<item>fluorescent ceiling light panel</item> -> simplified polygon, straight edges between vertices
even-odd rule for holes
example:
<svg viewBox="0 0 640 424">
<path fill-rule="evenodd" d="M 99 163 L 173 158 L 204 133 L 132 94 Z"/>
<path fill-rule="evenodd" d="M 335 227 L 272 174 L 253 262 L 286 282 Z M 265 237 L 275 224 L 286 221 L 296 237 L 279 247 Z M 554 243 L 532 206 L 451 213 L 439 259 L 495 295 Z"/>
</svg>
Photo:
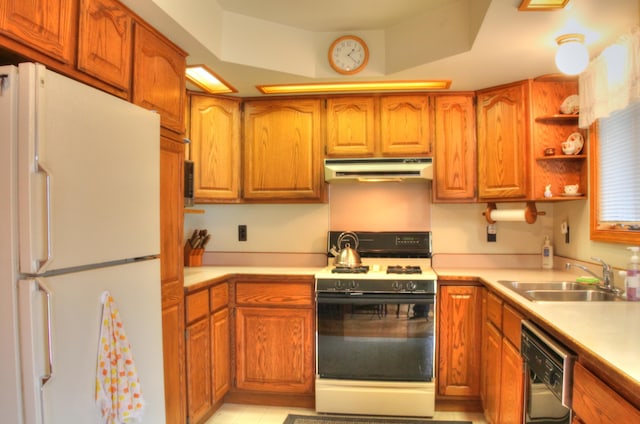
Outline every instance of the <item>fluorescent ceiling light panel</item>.
<svg viewBox="0 0 640 424">
<path fill-rule="evenodd" d="M 436 90 L 449 89 L 451 82 L 450 80 L 425 80 L 421 81 L 390 81 L 368 82 L 346 82 L 324 83 L 297 84 L 281 85 L 259 85 L 255 87 L 264 94 L 293 94 L 316 93 L 350 92 L 373 91 L 397 91 Z"/>
<path fill-rule="evenodd" d="M 217 94 L 237 92 L 235 88 L 231 86 L 219 77 L 205 65 L 191 65 L 186 67 L 186 76 L 188 80 L 207 92 L 213 94 Z"/>
<path fill-rule="evenodd" d="M 562 9 L 566 6 L 569 0 L 523 0 L 517 10 L 524 11 L 546 11 Z"/>
</svg>

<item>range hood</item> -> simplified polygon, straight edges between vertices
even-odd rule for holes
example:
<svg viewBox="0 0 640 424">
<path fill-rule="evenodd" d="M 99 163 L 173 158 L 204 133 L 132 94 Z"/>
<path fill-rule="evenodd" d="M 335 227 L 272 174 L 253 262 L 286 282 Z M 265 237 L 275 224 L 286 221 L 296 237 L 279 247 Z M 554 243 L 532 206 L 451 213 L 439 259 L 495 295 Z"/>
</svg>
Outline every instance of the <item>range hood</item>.
<svg viewBox="0 0 640 424">
<path fill-rule="evenodd" d="M 325 159 L 325 181 L 329 183 L 354 181 L 367 182 L 402 181 L 418 181 L 431 180 L 433 177 L 432 162 L 432 158 L 355 158 L 351 159 Z"/>
</svg>

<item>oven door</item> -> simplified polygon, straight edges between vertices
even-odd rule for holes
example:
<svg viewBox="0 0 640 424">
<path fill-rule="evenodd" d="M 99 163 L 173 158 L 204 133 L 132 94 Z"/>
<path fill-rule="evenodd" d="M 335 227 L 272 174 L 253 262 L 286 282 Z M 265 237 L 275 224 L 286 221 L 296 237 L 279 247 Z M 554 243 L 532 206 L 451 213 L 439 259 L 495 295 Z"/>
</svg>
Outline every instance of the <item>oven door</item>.
<svg viewBox="0 0 640 424">
<path fill-rule="evenodd" d="M 373 294 L 372 293 L 317 293 L 317 370 L 320 378 L 360 380 L 416 382 L 431 382 L 434 377 L 433 367 L 434 357 L 435 326 L 434 322 L 435 294 Z"/>
</svg>

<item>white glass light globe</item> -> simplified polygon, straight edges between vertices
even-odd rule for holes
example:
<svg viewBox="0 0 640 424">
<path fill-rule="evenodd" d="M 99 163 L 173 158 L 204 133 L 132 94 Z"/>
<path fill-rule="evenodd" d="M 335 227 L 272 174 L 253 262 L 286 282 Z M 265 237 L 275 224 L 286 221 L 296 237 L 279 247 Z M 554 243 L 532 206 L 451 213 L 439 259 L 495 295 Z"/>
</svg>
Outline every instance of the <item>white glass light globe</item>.
<svg viewBox="0 0 640 424">
<path fill-rule="evenodd" d="M 557 41 L 559 45 L 556 53 L 555 60 L 558 69 L 565 74 L 570 75 L 575 75 L 579 74 L 587 67 L 589 60 L 589 55 L 587 50 L 583 43 L 582 44 L 583 37 L 575 37 L 580 34 L 575 34 L 577 35 L 559 37 Z"/>
</svg>

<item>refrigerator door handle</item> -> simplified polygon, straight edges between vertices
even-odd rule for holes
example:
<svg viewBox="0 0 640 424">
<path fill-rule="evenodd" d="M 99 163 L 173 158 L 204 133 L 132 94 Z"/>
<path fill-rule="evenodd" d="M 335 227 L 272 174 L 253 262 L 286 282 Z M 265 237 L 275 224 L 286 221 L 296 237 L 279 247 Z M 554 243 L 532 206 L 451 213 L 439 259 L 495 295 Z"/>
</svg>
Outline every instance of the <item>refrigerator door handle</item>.
<svg viewBox="0 0 640 424">
<path fill-rule="evenodd" d="M 44 387 L 54 374 L 53 352 L 52 343 L 52 325 L 51 314 L 52 306 L 51 301 L 52 291 L 42 282 L 36 280 L 38 285 L 38 289 L 44 293 L 46 297 L 46 336 L 47 344 L 48 372 L 41 376 L 41 387 Z"/>
<path fill-rule="evenodd" d="M 44 387 L 54 376 L 54 367 L 52 337 L 52 322 L 51 318 L 52 304 L 52 294 L 50 289 L 39 279 L 20 280 L 19 284 L 20 344 L 21 348 L 23 381 L 23 397 L 25 404 L 25 424 L 44 424 Z M 45 296 L 37 296 L 40 291 Z M 46 352 L 46 359 L 41 356 Z M 46 347 L 41 346 L 46 341 Z M 44 301 L 39 305 L 43 297 Z M 44 319 L 44 329 L 42 324 Z"/>
<path fill-rule="evenodd" d="M 20 241 L 20 272 L 27 274 L 44 273 L 53 256 L 52 225 L 52 174 L 43 166 L 45 135 L 44 124 L 45 109 L 44 66 L 38 65 L 34 67 L 20 67 L 19 92 L 22 100 L 19 105 L 18 173 L 19 191 L 18 189 Z"/>
</svg>

